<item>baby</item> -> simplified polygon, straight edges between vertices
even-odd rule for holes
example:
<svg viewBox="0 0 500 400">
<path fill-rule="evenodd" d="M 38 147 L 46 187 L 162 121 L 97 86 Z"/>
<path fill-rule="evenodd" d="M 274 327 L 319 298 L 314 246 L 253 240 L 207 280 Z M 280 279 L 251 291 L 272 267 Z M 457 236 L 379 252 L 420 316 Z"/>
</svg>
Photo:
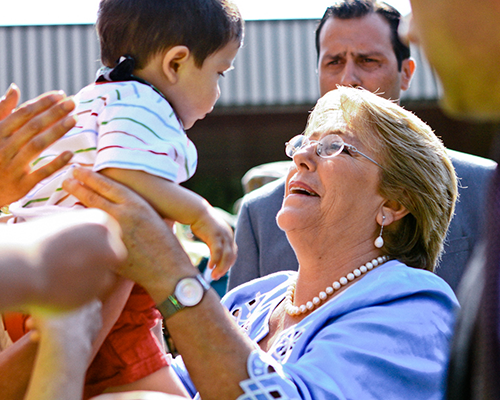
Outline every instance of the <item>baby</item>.
<svg viewBox="0 0 500 400">
<path fill-rule="evenodd" d="M 210 247 L 209 267 L 214 268 L 213 276 L 221 277 L 235 261 L 236 253 L 232 232 L 227 224 L 219 219 L 207 201 L 178 184 L 193 176 L 197 163 L 197 151 L 184 131 L 211 112 L 220 94 L 218 79 L 230 69 L 243 40 L 243 21 L 236 6 L 229 0 L 100 0 L 96 31 L 100 40 L 102 68 L 95 83 L 84 88 L 75 96 L 77 125 L 35 161 L 33 167 L 38 168 L 68 149 L 74 153 L 72 164 L 39 184 L 24 198 L 10 206 L 9 211 L 20 221 L 81 206 L 75 198 L 62 190 L 62 182 L 70 176 L 75 165 L 91 168 L 127 185 L 148 200 L 163 217 L 191 226 L 192 232 Z M 108 336 L 88 371 L 85 397 L 90 397 L 110 388 L 126 385 L 156 373 L 169 364 L 161 345 L 151 331 L 161 317 L 152 299 L 136 284 L 120 317 Z"/>
</svg>

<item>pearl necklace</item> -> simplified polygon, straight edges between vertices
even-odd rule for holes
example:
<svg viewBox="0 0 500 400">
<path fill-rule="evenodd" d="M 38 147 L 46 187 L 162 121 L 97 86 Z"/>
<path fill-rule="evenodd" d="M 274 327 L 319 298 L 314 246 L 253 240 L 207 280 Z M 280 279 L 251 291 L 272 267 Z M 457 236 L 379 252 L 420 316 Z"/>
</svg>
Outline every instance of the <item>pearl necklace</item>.
<svg viewBox="0 0 500 400">
<path fill-rule="evenodd" d="M 350 282 L 376 267 L 385 263 L 389 258 L 386 256 L 380 256 L 361 266 L 355 269 L 350 273 L 336 281 L 332 285 L 327 287 L 325 290 L 320 292 L 319 295 L 306 303 L 299 306 L 294 306 L 293 302 L 297 281 L 295 280 L 290 284 L 287 290 L 284 302 L 284 307 L 287 314 L 291 316 L 296 316 L 307 313 L 317 307 L 331 295 L 336 291 Z"/>
</svg>

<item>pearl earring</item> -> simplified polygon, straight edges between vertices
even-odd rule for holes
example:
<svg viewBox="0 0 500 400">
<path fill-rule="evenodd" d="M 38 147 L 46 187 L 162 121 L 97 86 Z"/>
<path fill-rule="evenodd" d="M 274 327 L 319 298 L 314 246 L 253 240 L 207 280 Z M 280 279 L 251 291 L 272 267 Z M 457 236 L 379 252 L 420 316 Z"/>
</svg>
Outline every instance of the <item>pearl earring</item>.
<svg viewBox="0 0 500 400">
<path fill-rule="evenodd" d="M 384 226 L 385 218 L 387 217 L 383 216 L 383 219 L 380 232 L 378 237 L 375 239 L 374 244 L 376 248 L 382 248 L 384 244 L 384 241 L 382 235 Z"/>
</svg>

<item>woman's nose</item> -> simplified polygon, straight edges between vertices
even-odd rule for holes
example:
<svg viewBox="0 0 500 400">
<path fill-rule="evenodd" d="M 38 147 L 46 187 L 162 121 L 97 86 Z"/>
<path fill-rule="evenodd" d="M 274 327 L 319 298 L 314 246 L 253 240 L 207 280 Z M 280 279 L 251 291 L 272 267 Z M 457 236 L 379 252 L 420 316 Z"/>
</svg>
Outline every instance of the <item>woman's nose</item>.
<svg viewBox="0 0 500 400">
<path fill-rule="evenodd" d="M 308 143 L 296 151 L 293 156 L 293 161 L 297 168 L 297 169 L 304 168 L 308 170 L 313 170 L 316 166 L 316 157 L 317 159 L 316 150 L 317 143 L 312 141 L 312 143 Z"/>
</svg>

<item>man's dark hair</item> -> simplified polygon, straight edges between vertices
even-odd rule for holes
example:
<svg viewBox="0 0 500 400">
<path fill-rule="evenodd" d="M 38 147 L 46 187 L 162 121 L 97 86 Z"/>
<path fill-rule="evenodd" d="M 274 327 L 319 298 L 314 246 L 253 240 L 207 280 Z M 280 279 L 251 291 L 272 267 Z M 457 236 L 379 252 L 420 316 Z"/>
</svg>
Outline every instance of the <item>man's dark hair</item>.
<svg viewBox="0 0 500 400">
<path fill-rule="evenodd" d="M 96 26 L 101 48 L 101 60 L 104 66 L 114 67 L 121 56 L 130 55 L 135 59 L 135 68 L 140 69 L 144 68 L 151 57 L 176 45 L 183 45 L 189 48 L 194 57 L 195 64 L 200 68 L 206 58 L 233 40 L 243 40 L 243 20 L 236 6 L 229 0 L 101 0 L 100 2 Z"/>
<path fill-rule="evenodd" d="M 398 29 L 401 18 L 401 14 L 393 7 L 383 2 L 375 0 L 341 0 L 328 7 L 316 29 L 316 49 L 319 58 L 320 48 L 320 36 L 321 30 L 328 19 L 332 18 L 347 19 L 361 18 L 372 13 L 382 16 L 389 24 L 391 32 L 391 40 L 398 64 L 398 70 L 401 71 L 403 60 L 410 58 L 410 48 L 399 39 Z"/>
</svg>

